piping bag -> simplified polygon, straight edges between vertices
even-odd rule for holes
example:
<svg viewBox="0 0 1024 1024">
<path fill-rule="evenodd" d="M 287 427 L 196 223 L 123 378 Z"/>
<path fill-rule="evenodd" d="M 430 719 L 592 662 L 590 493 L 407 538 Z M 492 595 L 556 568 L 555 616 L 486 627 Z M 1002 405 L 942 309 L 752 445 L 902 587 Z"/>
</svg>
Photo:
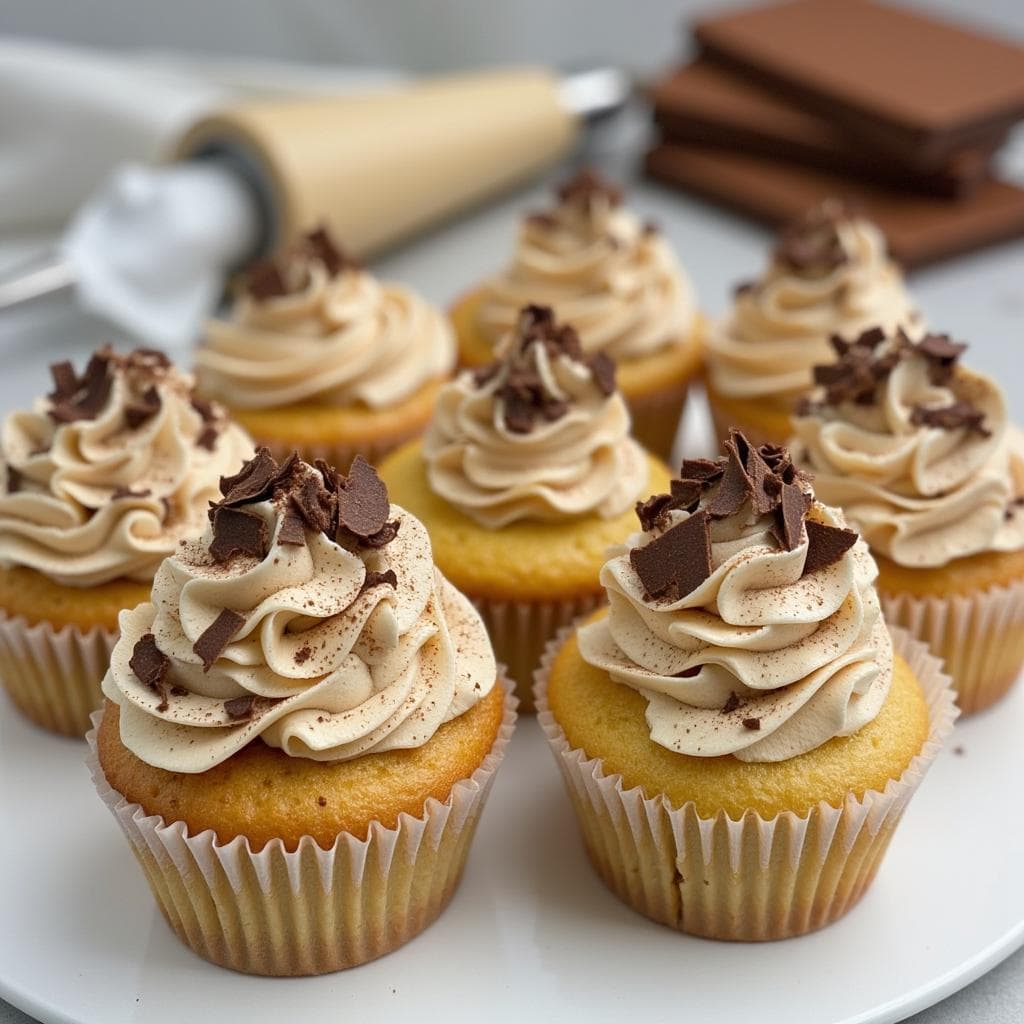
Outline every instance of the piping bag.
<svg viewBox="0 0 1024 1024">
<path fill-rule="evenodd" d="M 618 109 L 630 94 L 624 73 L 606 67 L 563 77 L 538 69 L 505 70 L 432 80 L 371 95 L 245 103 L 199 119 L 175 144 L 168 163 L 157 167 L 123 165 L 76 215 L 56 248 L 0 280 L 0 308 L 70 287 L 80 305 L 154 345 L 173 346 L 191 341 L 220 299 L 229 273 L 317 225 L 325 224 L 351 255 L 363 259 L 449 215 L 536 173 L 566 154 L 588 121 Z"/>
</svg>

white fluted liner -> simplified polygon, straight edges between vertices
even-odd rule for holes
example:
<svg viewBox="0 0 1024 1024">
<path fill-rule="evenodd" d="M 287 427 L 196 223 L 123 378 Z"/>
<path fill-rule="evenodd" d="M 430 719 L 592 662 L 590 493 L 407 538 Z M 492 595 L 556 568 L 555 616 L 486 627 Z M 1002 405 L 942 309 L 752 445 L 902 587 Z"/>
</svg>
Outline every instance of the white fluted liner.
<svg viewBox="0 0 1024 1024">
<path fill-rule="evenodd" d="M 570 632 L 567 628 L 547 648 L 535 684 L 538 720 L 552 748 L 575 809 L 589 856 L 600 877 L 622 900 L 646 916 L 681 931 L 709 938 L 746 941 L 772 940 L 806 933 L 832 922 L 853 907 L 869 885 L 905 807 L 949 733 L 958 714 L 949 679 L 924 644 L 898 629 L 891 629 L 895 650 L 905 658 L 925 691 L 931 725 L 927 741 L 899 778 L 890 781 L 882 792 L 869 791 L 860 799 L 850 793 L 840 809 L 821 802 L 804 816 L 785 812 L 767 821 L 751 810 L 738 822 L 721 813 L 712 818 L 701 817 L 692 802 L 675 809 L 664 796 L 645 797 L 641 788 L 624 789 L 620 775 L 605 775 L 601 762 L 571 747 L 547 705 L 547 681 L 553 659 Z"/>
<path fill-rule="evenodd" d="M 72 624 L 56 629 L 49 623 L 30 624 L 21 616 L 9 616 L 0 610 L 0 681 L 19 710 L 38 725 L 57 733 L 80 738 L 90 729 L 90 714 L 102 705 L 101 685 L 118 632 L 96 626 L 84 633 Z"/>
<path fill-rule="evenodd" d="M 167 921 L 184 943 L 205 959 L 242 972 L 275 976 L 323 974 L 355 966 L 380 956 L 409 941 L 437 918 L 456 889 L 478 820 L 516 722 L 515 698 L 507 687 L 503 719 L 495 744 L 473 775 L 455 784 L 447 801 L 427 800 L 420 818 L 402 814 L 395 829 L 372 823 L 366 840 L 343 832 L 328 851 L 306 836 L 290 853 L 278 839 L 254 853 L 243 836 L 222 845 L 211 830 L 191 836 L 183 822 L 169 823 L 126 800 L 107 783 L 97 757 L 95 728 L 88 735 L 90 751 L 87 761 L 97 790 L 127 837 Z"/>
<path fill-rule="evenodd" d="M 921 598 L 906 594 L 879 593 L 886 622 L 905 629 L 918 639 L 927 643 L 933 653 L 944 661 L 946 672 L 951 676 L 961 712 L 968 714 L 984 709 L 1002 697 L 1017 679 L 1024 664 L 1024 580 L 1010 586 L 997 586 L 971 594 Z"/>
<path fill-rule="evenodd" d="M 515 683 L 520 712 L 532 712 L 534 708 L 532 684 L 534 672 L 539 665 L 547 643 L 559 630 L 605 603 L 605 593 L 602 587 L 599 592 L 559 601 L 501 601 L 484 598 L 473 598 L 473 602 L 480 613 L 486 627 L 497 658 L 506 666 L 509 678 Z"/>
<path fill-rule="evenodd" d="M 319 458 L 345 474 L 356 456 L 360 455 L 372 465 L 378 465 L 385 456 L 423 433 L 425 423 L 413 429 L 384 437 L 377 436 L 359 444 L 330 443 L 304 444 L 254 436 L 254 445 L 268 447 L 277 462 L 285 461 L 296 449 L 303 460 L 312 465 Z"/>
</svg>

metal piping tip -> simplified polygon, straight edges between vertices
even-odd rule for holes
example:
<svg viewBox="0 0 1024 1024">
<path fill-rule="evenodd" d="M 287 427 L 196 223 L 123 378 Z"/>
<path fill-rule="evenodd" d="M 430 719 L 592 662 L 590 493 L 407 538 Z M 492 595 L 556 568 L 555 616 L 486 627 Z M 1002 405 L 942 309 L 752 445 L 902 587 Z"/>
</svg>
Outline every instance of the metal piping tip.
<svg viewBox="0 0 1024 1024">
<path fill-rule="evenodd" d="M 610 66 L 603 66 L 565 75 L 562 79 L 559 88 L 561 101 L 566 109 L 588 121 L 593 121 L 613 115 L 623 108 L 633 92 L 633 83 L 630 75 L 621 69 Z"/>
</svg>

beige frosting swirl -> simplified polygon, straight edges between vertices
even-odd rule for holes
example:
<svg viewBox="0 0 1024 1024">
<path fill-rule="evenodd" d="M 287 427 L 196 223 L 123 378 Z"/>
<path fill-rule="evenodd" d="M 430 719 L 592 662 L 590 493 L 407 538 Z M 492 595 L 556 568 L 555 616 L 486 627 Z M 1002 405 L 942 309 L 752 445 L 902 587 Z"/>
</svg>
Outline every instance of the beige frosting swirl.
<svg viewBox="0 0 1024 1024">
<path fill-rule="evenodd" d="M 202 532 L 209 501 L 219 498 L 218 481 L 252 454 L 252 443 L 242 429 L 228 421 L 219 407 L 191 401 L 191 378 L 174 370 L 161 355 L 140 350 L 124 357 L 102 349 L 91 365 L 109 376 L 109 394 L 94 414 L 63 423 L 54 418 L 55 401 L 40 398 L 30 411 L 14 411 L 3 423 L 2 448 L 8 468 L 7 486 L 0 496 L 0 563 L 30 567 L 67 586 L 88 587 L 119 578 L 149 582 L 162 559 L 173 551 L 180 538 Z M 129 422 L 136 408 L 151 410 L 137 426 Z"/>
<path fill-rule="evenodd" d="M 615 195 L 596 187 L 583 197 L 573 192 L 550 213 L 529 217 L 522 223 L 513 260 L 505 271 L 484 283 L 478 323 L 481 329 L 494 345 L 514 326 L 522 305 L 536 303 L 554 307 L 557 316 L 574 324 L 586 352 L 602 351 L 617 360 L 641 357 L 683 340 L 692 329 L 697 315 L 690 282 L 666 240 L 658 232 L 642 225 L 634 214 L 618 204 Z"/>
<path fill-rule="evenodd" d="M 404 400 L 430 381 L 451 372 L 455 358 L 454 336 L 446 317 L 414 292 L 398 284 L 380 282 L 361 269 L 345 266 L 332 276 L 322 261 L 312 260 L 303 268 L 303 283 L 296 291 L 259 300 L 248 293 L 238 297 L 230 319 L 209 321 L 204 343 L 197 352 L 197 378 L 202 391 L 238 409 L 263 409 L 304 402 L 341 406 L 363 403 L 373 409 L 386 408 Z"/>
<path fill-rule="evenodd" d="M 482 525 L 495 530 L 517 520 L 558 521 L 593 515 L 612 519 L 630 508 L 646 486 L 650 474 L 645 453 L 630 436 L 630 415 L 620 392 L 602 389 L 586 359 L 577 359 L 538 340 L 509 339 L 507 356 L 482 382 L 468 370 L 442 388 L 434 419 L 424 439 L 423 449 L 429 483 L 436 493 Z M 507 421 L 510 381 L 532 379 L 545 404 L 535 415 L 527 431 Z"/>
<path fill-rule="evenodd" d="M 863 541 L 859 540 L 835 562 L 804 574 L 810 544 L 805 526 L 793 550 L 783 550 L 775 538 L 771 516 L 755 516 L 748 501 L 740 515 L 711 522 L 711 575 L 681 599 L 651 599 L 630 560 L 629 549 L 649 544 L 664 531 L 690 517 L 686 510 L 672 510 L 654 533 L 636 534 L 614 553 L 600 573 L 611 605 L 607 616 L 581 629 L 578 642 L 584 659 L 640 693 L 648 702 L 646 717 L 652 741 L 674 752 L 701 757 L 732 755 L 743 761 L 767 762 L 785 760 L 815 748 L 834 737 L 853 734 L 877 715 L 893 681 L 891 645 L 873 585 L 878 571 Z M 835 528 L 845 526 L 840 511 L 815 503 L 808 518 Z"/>
<path fill-rule="evenodd" d="M 1014 500 L 1018 493 L 1010 460 L 1019 458 L 1009 429 L 1003 392 L 991 378 L 958 366 L 946 383 L 933 383 L 927 359 L 904 345 L 902 358 L 881 385 L 872 405 L 846 401 L 836 406 L 826 405 L 794 420 L 793 457 L 814 472 L 816 490 L 824 500 L 840 505 L 874 551 L 908 567 L 932 567 L 981 552 L 1017 550 L 1024 546 L 1024 516 Z M 965 427 L 947 429 L 914 422 L 915 407 L 942 409 L 963 400 L 984 414 L 984 433 Z"/>
<path fill-rule="evenodd" d="M 304 545 L 277 544 L 284 517 L 271 499 L 246 508 L 266 521 L 272 544 L 266 557 L 238 556 L 226 567 L 209 556 L 210 534 L 185 545 L 161 565 L 154 582 L 153 601 L 121 614 L 121 631 L 102 690 L 120 706 L 120 733 L 125 745 L 147 763 L 171 771 L 202 772 L 223 761 L 257 737 L 289 755 L 323 761 L 347 760 L 371 753 L 423 746 L 442 724 L 465 712 L 490 691 L 496 680 L 496 666 L 484 626 L 472 605 L 434 568 L 428 535 L 420 522 L 395 505 L 390 510 L 399 527 L 397 537 L 379 551 L 349 550 L 319 532 L 306 528 Z M 174 688 L 165 701 L 137 678 L 130 664 L 135 644 L 149 632 L 170 663 L 166 684 Z M 226 608 L 245 620 L 207 671 L 192 646 Z M 396 584 L 367 582 L 370 571 L 395 574 Z M 249 707 L 240 720 L 228 710 L 238 697 Z"/>
<path fill-rule="evenodd" d="M 904 287 L 901 271 L 888 259 L 884 237 L 874 224 L 861 218 L 836 220 L 834 227 L 843 258 L 834 266 L 812 266 L 800 270 L 776 257 L 759 281 L 738 291 L 732 312 L 714 327 L 707 342 L 711 385 L 720 394 L 739 398 L 776 397 L 786 400 L 803 394 L 813 386 L 812 368 L 834 358 L 828 339 L 834 334 L 852 338 L 868 327 L 880 326 L 888 331 L 900 326 L 912 334 L 920 333 L 919 318 Z"/>
</svg>

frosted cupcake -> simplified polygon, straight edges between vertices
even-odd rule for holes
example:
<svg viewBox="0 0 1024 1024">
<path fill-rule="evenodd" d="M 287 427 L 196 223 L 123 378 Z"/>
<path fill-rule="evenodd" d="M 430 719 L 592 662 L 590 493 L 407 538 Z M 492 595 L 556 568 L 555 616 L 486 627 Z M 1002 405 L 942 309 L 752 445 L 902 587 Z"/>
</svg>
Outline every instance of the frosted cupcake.
<svg viewBox="0 0 1024 1024">
<path fill-rule="evenodd" d="M 322 229 L 312 232 L 275 259 L 256 266 L 248 273 L 228 318 L 211 320 L 196 358 L 198 383 L 203 395 L 220 400 L 259 443 L 268 447 L 280 460 L 296 448 L 306 459 L 322 458 L 344 470 L 358 453 L 371 462 L 423 430 L 431 415 L 441 380 L 449 375 L 455 362 L 455 345 L 447 318 L 410 289 L 398 284 L 382 282 L 346 258 Z"/>
<path fill-rule="evenodd" d="M 707 389 L 717 436 L 725 438 L 731 425 L 742 428 L 752 440 L 784 444 L 791 435 L 791 415 L 796 404 L 813 386 L 812 368 L 833 358 L 829 338 L 836 333 L 848 338 L 877 325 L 889 330 L 902 326 L 912 333 L 920 333 L 919 318 L 906 291 L 900 271 L 887 255 L 884 236 L 874 224 L 851 211 L 835 200 L 827 200 L 781 232 L 768 267 L 758 280 L 738 287 L 731 312 L 709 332 L 707 347 Z"/>
<path fill-rule="evenodd" d="M 574 325 L 586 354 L 604 353 L 617 362 L 621 389 L 631 410 L 635 435 L 649 450 L 668 458 L 689 385 L 701 369 L 701 323 L 690 283 L 667 241 L 653 225 L 643 223 L 623 204 L 621 190 L 585 170 L 564 184 L 557 192 L 558 203 L 549 211 L 524 218 L 513 257 L 506 269 L 473 289 L 452 310 L 463 364 L 476 368 L 492 361 L 498 344 L 516 324 L 520 309 L 531 302 L 553 307 L 558 318 Z"/>
<path fill-rule="evenodd" d="M 438 565 L 479 607 L 500 660 L 506 664 L 527 707 L 531 707 L 530 682 L 545 642 L 557 629 L 604 598 L 597 578 L 607 545 L 621 542 L 631 529 L 633 503 L 643 494 L 668 485 L 668 469 L 630 437 L 630 414 L 615 384 L 615 366 L 605 354 L 586 355 L 573 328 L 557 324 L 550 308 L 528 306 L 506 340 L 502 358 L 478 371 L 465 371 L 441 390 L 436 416 L 424 440 L 402 448 L 383 463 L 380 473 L 397 501 L 420 518 L 430 532 Z"/>
<path fill-rule="evenodd" d="M 435 569 L 426 531 L 414 517 L 393 504 L 372 468 L 358 457 L 346 478 L 324 465 L 314 469 L 294 456 L 279 466 L 263 448 L 237 475 L 225 480 L 206 532 L 162 562 L 150 600 L 121 615 L 121 634 L 102 688 L 108 699 L 94 739 L 94 781 L 131 844 L 169 926 L 198 954 L 224 967 L 266 975 L 319 974 L 354 966 L 390 951 L 416 935 L 436 918 L 454 893 L 487 792 L 515 720 L 482 623 L 469 602 Z"/>
<path fill-rule="evenodd" d="M 734 431 L 724 459 L 687 461 L 669 493 L 653 496 L 638 509 L 642 529 L 616 550 L 600 572 L 610 607 L 552 643 L 537 681 L 538 715 L 562 769 L 592 862 L 610 888 L 636 910 L 678 930 L 716 939 L 761 940 L 795 936 L 826 925 L 848 911 L 867 890 L 901 814 L 956 716 L 948 681 L 924 646 L 885 628 L 873 584 L 877 572 L 864 541 L 847 528 L 841 513 L 820 503 L 783 448 L 751 445 Z"/>
<path fill-rule="evenodd" d="M 870 546 L 879 565 L 879 588 L 888 621 L 908 628 L 942 657 L 957 689 L 960 708 L 967 713 L 988 706 L 1005 693 L 1024 666 L 1024 459 L 1018 433 L 1009 426 L 1003 393 L 993 379 L 959 365 L 965 346 L 940 335 L 928 335 L 915 345 L 904 335 L 871 330 L 852 340 L 833 339 L 839 361 L 815 370 L 820 386 L 795 420 L 794 457 L 815 474 L 816 488 L 823 499 L 842 506 Z"/>
<path fill-rule="evenodd" d="M 80 376 L 68 361 L 52 365 L 54 389 L 29 409 L 8 414 L 3 426 L 2 449 L 7 473 L 0 499 L 0 679 L 17 707 L 36 723 L 63 734 L 83 736 L 89 726 L 89 715 L 100 703 L 100 685 L 116 635 L 118 612 L 146 598 L 157 567 L 182 538 L 203 531 L 209 501 L 217 496 L 220 476 L 234 471 L 252 452 L 251 442 L 220 406 L 194 397 L 191 378 L 176 371 L 162 353 L 141 348 L 122 356 L 105 347 L 94 354 Z"/>
</svg>

